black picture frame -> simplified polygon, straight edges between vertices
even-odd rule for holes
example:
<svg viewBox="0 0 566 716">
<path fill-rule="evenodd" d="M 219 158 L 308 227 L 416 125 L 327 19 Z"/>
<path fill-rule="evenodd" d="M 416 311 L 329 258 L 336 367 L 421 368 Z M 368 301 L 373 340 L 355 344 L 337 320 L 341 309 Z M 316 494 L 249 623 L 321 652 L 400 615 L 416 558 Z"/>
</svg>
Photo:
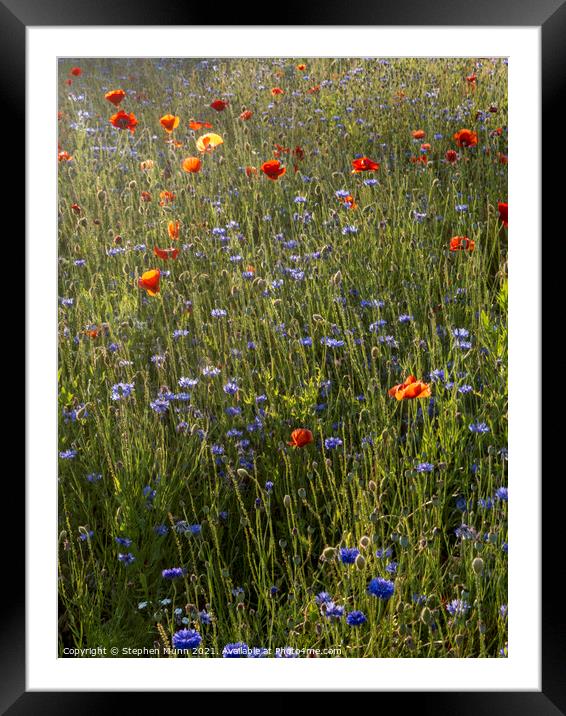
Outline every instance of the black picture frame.
<svg viewBox="0 0 566 716">
<path fill-rule="evenodd" d="M 482 26 L 534 26 L 542 28 L 542 127 L 547 129 L 546 141 L 542 141 L 543 166 L 550 167 L 555 163 L 557 146 L 553 132 L 566 83 L 566 0 L 505 0 L 446 1 L 430 0 L 398 0 L 384 4 L 352 1 L 346 5 L 335 0 L 307 5 L 290 0 L 277 20 L 277 25 Z M 199 5 L 171 0 L 167 3 L 133 3 L 129 0 L 0 0 L 0 91 L 5 137 L 19 135 L 24 146 L 26 67 L 26 28 L 31 26 L 178 25 L 203 25 L 206 14 Z M 467 692 L 464 699 L 461 692 L 379 693 L 380 706 L 391 697 L 407 706 L 412 702 L 421 713 L 448 714 L 549 715 L 566 714 L 566 647 L 564 610 L 557 590 L 555 553 L 562 541 L 562 503 L 553 488 L 543 491 L 542 576 L 542 688 L 540 692 Z M 25 556 L 22 538 L 11 537 L 5 555 L 4 574 L 9 576 L 9 604 L 0 615 L 0 711 L 11 716 L 23 714 L 85 714 L 128 710 L 131 696 L 123 693 L 47 692 L 28 692 L 25 683 Z M 548 217 L 552 208 L 562 205 L 563 181 L 552 181 L 547 174 L 544 180 L 542 195 L 542 216 Z M 265 11 L 258 12 L 247 3 L 244 13 L 239 5 L 221 10 L 223 26 L 248 25 L 244 20 L 265 18 Z M 25 501 L 24 480 L 11 481 L 8 510 L 19 513 Z M 21 237 L 22 219 L 25 215 L 25 193 L 14 190 L 10 203 Z M 531 589 L 536 588 L 536 576 L 525 566 Z M 26 409 L 33 410 L 33 396 L 27 395 Z M 542 376 L 531 376 L 531 380 L 541 380 Z"/>
</svg>

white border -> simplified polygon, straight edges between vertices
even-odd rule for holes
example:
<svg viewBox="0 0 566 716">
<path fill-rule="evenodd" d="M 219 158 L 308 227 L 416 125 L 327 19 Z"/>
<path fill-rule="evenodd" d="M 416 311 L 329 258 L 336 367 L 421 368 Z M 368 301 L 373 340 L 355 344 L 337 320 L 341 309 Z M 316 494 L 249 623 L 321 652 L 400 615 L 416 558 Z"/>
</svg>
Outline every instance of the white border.
<svg viewBox="0 0 566 716">
<path fill-rule="evenodd" d="M 540 647 L 540 492 L 539 382 L 541 201 L 540 194 L 540 27 L 523 28 L 337 27 L 105 27 L 27 28 L 27 235 L 26 239 L 27 399 L 26 555 L 27 561 L 26 690 L 220 690 L 283 689 L 456 690 L 541 690 Z M 56 400 L 56 177 L 55 149 L 57 97 L 56 57 L 119 56 L 198 57 L 210 57 L 210 47 L 216 51 L 215 56 L 332 56 L 355 57 L 428 56 L 509 57 L 509 194 L 511 198 L 509 257 L 510 398 L 510 447 L 509 657 L 505 659 L 331 659 L 279 660 L 57 659 L 56 545 L 53 536 L 56 526 L 56 426 L 53 419 Z"/>
</svg>

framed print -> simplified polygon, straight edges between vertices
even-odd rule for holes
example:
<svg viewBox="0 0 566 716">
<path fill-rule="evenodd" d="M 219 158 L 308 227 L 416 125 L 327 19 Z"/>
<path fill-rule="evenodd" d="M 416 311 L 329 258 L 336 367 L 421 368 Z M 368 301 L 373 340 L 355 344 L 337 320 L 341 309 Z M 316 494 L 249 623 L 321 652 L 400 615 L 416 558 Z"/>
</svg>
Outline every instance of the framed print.
<svg viewBox="0 0 566 716">
<path fill-rule="evenodd" d="M 2 4 L 5 95 L 15 118 L 26 108 L 26 598 L 6 624 L 5 712 L 76 710 L 86 698 L 103 709 L 107 691 L 377 691 L 418 700 L 425 711 L 559 713 L 565 708 L 560 629 L 545 619 L 551 607 L 540 555 L 556 540 L 555 505 L 545 503 L 543 539 L 540 413 L 540 271 L 543 201 L 541 189 L 541 116 L 559 96 L 565 7 L 488 8 L 478 28 L 469 8 L 426 9 L 427 25 L 415 26 L 411 7 L 353 9 L 346 24 L 331 7 L 320 18 L 306 9 L 303 25 L 199 25 L 160 6 L 142 14 L 95 3 L 75 8 Z M 258 663 L 226 661 L 228 657 L 258 658 Z"/>
</svg>

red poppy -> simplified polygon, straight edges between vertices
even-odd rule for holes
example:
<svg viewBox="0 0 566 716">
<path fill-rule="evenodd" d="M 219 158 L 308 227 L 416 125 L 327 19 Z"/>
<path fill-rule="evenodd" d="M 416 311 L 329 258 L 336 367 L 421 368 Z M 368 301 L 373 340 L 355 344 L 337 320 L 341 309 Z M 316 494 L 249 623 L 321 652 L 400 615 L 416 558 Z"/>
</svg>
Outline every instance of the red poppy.
<svg viewBox="0 0 566 716">
<path fill-rule="evenodd" d="M 123 130 L 127 129 L 134 134 L 135 128 L 138 123 L 136 117 L 132 112 L 128 114 L 122 110 L 112 116 L 109 121 L 115 127 Z"/>
<path fill-rule="evenodd" d="M 312 94 L 316 93 L 320 91 L 320 86 L 318 85 L 312 87 L 307 90 L 307 93 Z"/>
<path fill-rule="evenodd" d="M 80 76 L 82 73 L 82 69 L 79 67 L 72 67 L 69 73 L 76 77 Z"/>
<path fill-rule="evenodd" d="M 451 252 L 460 251 L 473 251 L 475 248 L 475 241 L 468 238 L 469 237 L 456 236 L 450 239 L 449 248 Z"/>
<path fill-rule="evenodd" d="M 250 166 L 246 166 L 245 171 L 247 177 L 251 177 L 257 175 L 258 171 L 256 167 Z"/>
<path fill-rule="evenodd" d="M 388 395 L 399 400 L 430 397 L 431 393 L 429 385 L 415 378 L 414 376 L 410 375 L 404 382 L 395 386 L 388 391 Z"/>
<path fill-rule="evenodd" d="M 293 155 L 298 159 L 300 160 L 304 159 L 305 154 L 303 149 L 299 146 L 297 145 L 293 151 Z"/>
<path fill-rule="evenodd" d="M 157 257 L 165 260 L 170 259 L 176 259 L 179 253 L 179 249 L 175 248 L 161 249 L 157 247 L 154 247 L 154 255 Z"/>
<path fill-rule="evenodd" d="M 219 112 L 225 110 L 226 108 L 229 104 L 229 102 L 222 100 L 218 99 L 213 101 L 210 105 L 210 107 Z"/>
<path fill-rule="evenodd" d="M 275 87 L 271 89 L 271 94 L 274 96 L 282 95 L 284 94 L 284 90 L 279 87 Z"/>
<path fill-rule="evenodd" d="M 299 428 L 294 430 L 291 434 L 291 440 L 287 445 L 300 448 L 313 442 L 314 442 L 314 438 L 312 432 L 305 428 Z"/>
<path fill-rule="evenodd" d="M 105 94 L 105 98 L 114 105 L 117 106 L 122 102 L 126 95 L 125 91 L 121 89 L 117 89 L 109 91 Z"/>
<path fill-rule="evenodd" d="M 353 169 L 352 174 L 361 172 L 366 171 L 374 171 L 379 169 L 380 164 L 366 157 L 362 157 L 354 160 L 352 162 Z"/>
<path fill-rule="evenodd" d="M 296 66 L 296 69 L 300 71 L 305 71 L 306 69 L 306 65 L 304 64 L 300 64 Z"/>
<path fill-rule="evenodd" d="M 72 209 L 74 213 L 79 214 L 81 213 L 81 208 L 77 203 L 73 203 L 71 206 L 71 210 Z"/>
<path fill-rule="evenodd" d="M 197 173 L 201 170 L 202 164 L 201 160 L 197 157 L 188 157 L 183 160 L 182 165 L 183 170 L 188 173 Z"/>
<path fill-rule="evenodd" d="M 448 150 L 445 155 L 445 160 L 450 163 L 454 163 L 459 160 L 458 159 L 458 153 L 454 150 Z"/>
<path fill-rule="evenodd" d="M 503 226 L 508 227 L 508 203 L 499 202 L 498 205 L 499 218 L 503 225 Z"/>
<path fill-rule="evenodd" d="M 466 81 L 472 86 L 475 87 L 477 79 L 477 77 L 475 73 L 472 73 L 466 77 Z"/>
<path fill-rule="evenodd" d="M 285 174 L 286 168 L 277 160 L 271 160 L 262 164 L 261 169 L 268 178 L 272 180 L 277 180 L 281 176 Z"/>
<path fill-rule="evenodd" d="M 160 269 L 153 269 L 143 273 L 138 282 L 138 286 L 144 289 L 151 296 L 155 296 L 159 292 L 160 276 Z"/>
<path fill-rule="evenodd" d="M 497 156 L 499 163 L 504 165 L 508 164 L 508 156 L 501 153 L 498 153 Z"/>
<path fill-rule="evenodd" d="M 152 199 L 150 192 L 146 191 L 142 191 L 141 193 L 141 197 L 142 201 L 146 202 L 150 202 Z"/>
<path fill-rule="evenodd" d="M 418 130 L 413 130 L 411 134 L 414 139 L 424 139 L 425 135 L 425 134 L 424 130 L 420 129 Z"/>
<path fill-rule="evenodd" d="M 426 165 L 428 162 L 428 158 L 426 154 L 422 154 L 416 157 L 411 157 L 410 160 L 413 163 L 421 163 Z"/>
<path fill-rule="evenodd" d="M 189 128 L 195 131 L 198 131 L 203 128 L 212 128 L 213 126 L 211 123 L 202 121 L 192 120 L 189 123 Z"/>
<path fill-rule="evenodd" d="M 58 152 L 58 161 L 61 162 L 63 161 L 67 162 L 72 160 L 74 158 L 67 151 L 63 150 Z"/>
<path fill-rule="evenodd" d="M 168 114 L 161 117 L 159 121 L 163 128 L 169 133 L 173 132 L 174 129 L 178 127 L 180 120 L 179 116 Z"/>
<path fill-rule="evenodd" d="M 239 116 L 240 120 L 245 121 L 247 121 L 252 117 L 253 113 L 251 110 L 244 110 Z"/>
<path fill-rule="evenodd" d="M 478 137 L 476 133 L 468 129 L 462 129 L 453 135 L 453 137 L 458 145 L 458 146 L 463 147 L 468 147 L 477 145 L 478 141 Z"/>
</svg>

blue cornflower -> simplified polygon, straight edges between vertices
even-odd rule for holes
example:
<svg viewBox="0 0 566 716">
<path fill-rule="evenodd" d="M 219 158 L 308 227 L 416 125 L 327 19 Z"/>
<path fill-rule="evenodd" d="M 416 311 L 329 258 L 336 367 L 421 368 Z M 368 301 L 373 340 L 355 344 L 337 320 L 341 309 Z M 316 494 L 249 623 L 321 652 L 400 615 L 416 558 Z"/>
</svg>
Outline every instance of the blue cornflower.
<svg viewBox="0 0 566 716">
<path fill-rule="evenodd" d="M 268 649 L 264 647 L 253 647 L 248 650 L 247 654 L 247 658 L 262 658 L 266 657 L 269 653 Z"/>
<path fill-rule="evenodd" d="M 62 459 L 66 459 L 68 460 L 73 459 L 78 455 L 78 451 L 74 449 L 67 449 L 69 450 L 61 451 L 59 453 L 59 457 Z"/>
<path fill-rule="evenodd" d="M 206 376 L 217 376 L 221 372 L 219 368 L 212 366 L 207 366 L 202 369 L 202 374 Z"/>
<path fill-rule="evenodd" d="M 428 473 L 433 472 L 434 468 L 433 464 L 427 462 L 423 462 L 418 464 L 415 469 L 417 473 Z"/>
<path fill-rule="evenodd" d="M 305 346 L 312 346 L 312 338 L 307 336 L 300 339 L 301 344 Z"/>
<path fill-rule="evenodd" d="M 222 653 L 223 658 L 240 658 L 247 657 L 249 650 L 250 650 L 247 644 L 242 642 L 238 642 L 236 643 L 230 643 L 224 646 Z"/>
<path fill-rule="evenodd" d="M 485 422 L 479 422 L 475 423 L 471 423 L 469 426 L 469 430 L 474 433 L 482 434 L 490 432 L 490 428 L 488 426 Z"/>
<path fill-rule="evenodd" d="M 399 316 L 398 321 L 401 323 L 406 323 L 410 322 L 414 320 L 412 315 L 406 314 L 401 314 L 403 315 Z"/>
<path fill-rule="evenodd" d="M 272 491 L 274 484 L 273 482 L 269 481 L 268 480 L 265 484 L 265 488 L 266 492 L 270 493 Z"/>
<path fill-rule="evenodd" d="M 346 621 L 349 626 L 359 626 L 368 621 L 363 611 L 355 610 L 347 614 Z"/>
<path fill-rule="evenodd" d="M 237 393 L 239 389 L 239 387 L 236 382 L 230 382 L 226 384 L 225 384 L 223 388 L 224 392 L 230 395 L 233 395 Z"/>
<path fill-rule="evenodd" d="M 323 591 L 316 595 L 315 600 L 315 602 L 319 605 L 332 602 L 332 598 L 330 594 L 326 592 Z"/>
<path fill-rule="evenodd" d="M 495 493 L 495 497 L 499 500 L 504 501 L 508 501 L 508 488 L 506 487 L 501 487 L 497 489 Z"/>
<path fill-rule="evenodd" d="M 205 625 L 208 625 L 212 623 L 212 619 L 210 615 L 207 611 L 203 610 L 198 613 L 198 617 L 200 622 Z"/>
<path fill-rule="evenodd" d="M 82 541 L 87 541 L 91 539 L 94 535 L 94 531 L 93 530 L 89 530 L 89 531 L 80 533 L 79 538 Z"/>
<path fill-rule="evenodd" d="M 218 308 L 214 308 L 216 309 L 212 309 L 211 314 L 212 317 L 217 318 L 226 316 L 227 314 L 226 310 Z"/>
<path fill-rule="evenodd" d="M 470 608 L 469 604 L 465 600 L 455 599 L 447 604 L 446 608 L 450 615 L 456 617 L 465 616 Z"/>
<path fill-rule="evenodd" d="M 160 525 L 156 525 L 154 528 L 154 532 L 159 536 L 163 536 L 167 534 L 169 530 L 169 529 L 166 525 L 162 524 Z"/>
<path fill-rule="evenodd" d="M 132 543 L 132 539 L 125 537 L 115 537 L 115 542 L 120 545 L 125 547 L 129 547 Z"/>
<path fill-rule="evenodd" d="M 357 556 L 361 552 L 356 548 L 350 548 L 344 547 L 340 549 L 340 559 L 343 564 L 354 564 Z"/>
<path fill-rule="evenodd" d="M 394 590 L 394 584 L 392 581 L 379 577 L 378 577 L 371 580 L 368 585 L 367 590 L 368 593 L 382 600 L 387 600 L 393 596 Z"/>
<path fill-rule="evenodd" d="M 118 554 L 118 560 L 120 561 L 127 566 L 132 564 L 135 560 L 135 558 L 133 554 L 129 553 L 122 553 Z"/>
<path fill-rule="evenodd" d="M 343 616 L 344 612 L 344 607 L 334 604 L 334 602 L 326 602 L 326 608 L 323 614 L 329 619 L 339 619 Z"/>
<path fill-rule="evenodd" d="M 86 480 L 91 483 L 99 482 L 102 478 L 102 474 L 96 473 L 91 473 L 86 476 Z"/>
<path fill-rule="evenodd" d="M 343 228 L 341 233 L 344 235 L 352 234 L 356 234 L 358 231 L 357 227 L 353 225 L 348 225 Z"/>
<path fill-rule="evenodd" d="M 386 565 L 385 570 L 390 574 L 395 574 L 397 571 L 398 567 L 398 563 L 393 561 Z"/>
<path fill-rule="evenodd" d="M 187 571 L 185 568 L 176 567 L 170 568 L 162 570 L 162 577 L 168 580 L 173 580 L 182 578 L 186 575 Z"/>
<path fill-rule="evenodd" d="M 329 450 L 339 447 L 343 444 L 343 442 L 340 438 L 336 437 L 330 437 L 325 439 L 324 444 L 326 449 Z"/>
<path fill-rule="evenodd" d="M 189 650 L 196 648 L 202 643 L 202 637 L 198 631 L 191 629 L 184 629 L 175 633 L 172 638 L 172 644 L 174 649 L 182 651 Z"/>
<path fill-rule="evenodd" d="M 134 383 L 119 383 L 112 386 L 111 393 L 111 399 L 115 401 L 125 398 L 129 397 L 134 389 Z"/>
</svg>

